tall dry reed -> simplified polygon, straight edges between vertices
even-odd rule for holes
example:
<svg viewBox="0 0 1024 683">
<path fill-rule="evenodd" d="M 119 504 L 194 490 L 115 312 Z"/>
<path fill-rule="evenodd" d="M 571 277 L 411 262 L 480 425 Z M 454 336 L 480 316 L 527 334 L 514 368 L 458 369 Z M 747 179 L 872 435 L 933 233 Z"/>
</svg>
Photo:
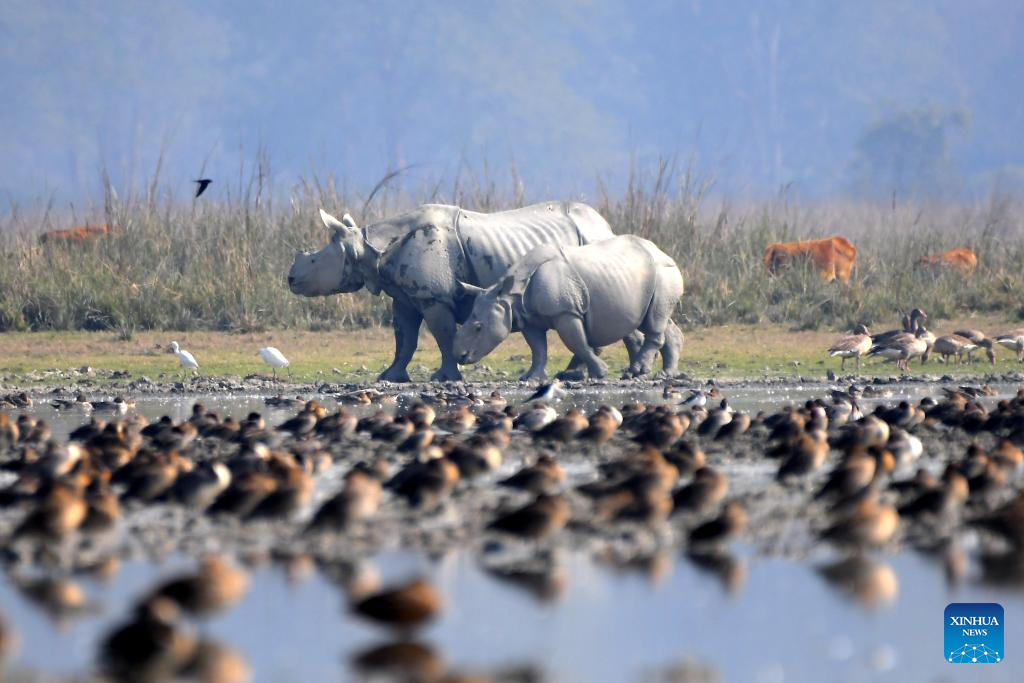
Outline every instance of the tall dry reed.
<svg viewBox="0 0 1024 683">
<path fill-rule="evenodd" d="M 162 190 L 158 171 L 141 191 L 119 198 L 108 182 L 101 203 L 76 218 L 47 210 L 24 213 L 13 207 L 0 221 L 0 330 L 110 329 L 128 337 L 136 329 L 209 329 L 241 331 L 277 327 L 317 329 L 387 323 L 388 302 L 365 292 L 310 300 L 290 294 L 284 280 L 296 248 L 319 248 L 328 236 L 317 217 L 317 208 L 353 212 L 360 221 L 370 222 L 426 201 L 453 202 L 472 209 L 495 211 L 550 197 L 528 197 L 513 168 L 508 190 L 488 175 L 465 175 L 412 192 L 391 189 L 397 177 L 389 177 L 361 196 L 330 178 L 309 177 L 293 188 L 283 202 L 268 189 L 269 162 L 261 156 L 213 200 L 177 200 Z M 647 236 L 676 258 L 686 277 L 686 293 L 677 313 L 684 326 L 767 321 L 786 323 L 801 329 L 876 322 L 915 305 L 925 308 L 934 318 L 970 311 L 1002 311 L 1022 316 L 1019 294 L 1024 284 L 1024 219 L 1015 199 L 997 195 L 973 202 L 947 203 L 824 201 L 792 201 L 784 196 L 762 201 L 730 201 L 715 194 L 712 184 L 666 160 L 645 173 L 634 171 L 622 193 L 603 191 L 595 205 L 617 232 Z M 761 258 L 768 242 L 831 235 L 846 235 L 858 248 L 857 266 L 849 286 L 821 283 L 809 268 L 795 268 L 775 278 L 766 273 Z M 957 246 L 974 248 L 981 262 L 977 273 L 970 277 L 913 266 L 919 257 Z M 105 222 L 117 228 L 116 234 L 84 245 L 39 244 L 38 235 L 43 229 L 71 227 L 76 222 Z"/>
</svg>

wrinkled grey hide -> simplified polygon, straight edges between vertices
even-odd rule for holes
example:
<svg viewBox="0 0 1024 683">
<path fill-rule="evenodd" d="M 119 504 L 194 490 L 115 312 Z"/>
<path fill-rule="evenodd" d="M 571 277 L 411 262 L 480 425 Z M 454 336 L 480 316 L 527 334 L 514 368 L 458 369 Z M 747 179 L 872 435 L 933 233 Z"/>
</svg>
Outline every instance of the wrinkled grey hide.
<svg viewBox="0 0 1024 683">
<path fill-rule="evenodd" d="M 451 345 L 458 321 L 464 320 L 472 305 L 472 297 L 458 286 L 460 281 L 487 288 L 533 247 L 547 243 L 576 246 L 614 237 L 610 226 L 593 208 L 581 203 L 549 202 L 509 211 L 487 214 L 468 211 L 455 206 L 428 204 L 408 213 L 359 229 L 347 214 L 341 221 L 321 211 L 321 216 L 332 233 L 331 241 L 317 252 L 298 253 L 287 278 L 292 292 L 306 296 L 323 296 L 366 288 L 374 293 L 384 292 L 393 298 L 393 325 L 395 333 L 395 354 L 392 364 L 379 376 L 382 380 L 409 382 L 407 367 L 416 349 L 420 325 L 425 320 L 440 349 L 443 363 L 432 379 L 445 381 L 462 379 Z"/>
<path fill-rule="evenodd" d="M 484 291 L 465 284 L 465 289 L 476 295 L 473 309 L 455 337 L 454 350 L 460 363 L 476 363 L 517 328 L 522 331 L 534 354 L 529 374 L 543 375 L 547 355 L 546 330 L 555 329 L 568 348 L 583 361 L 591 378 L 605 377 L 608 368 L 593 350 L 640 333 L 644 342 L 631 356 L 630 374 L 637 377 L 651 372 L 654 356 L 660 350 L 663 355 L 663 371 L 674 374 L 683 338 L 670 317 L 683 292 L 683 277 L 673 260 L 649 241 L 635 236 L 621 236 L 577 248 L 548 244 L 536 247 L 502 277 L 501 281 Z"/>
</svg>

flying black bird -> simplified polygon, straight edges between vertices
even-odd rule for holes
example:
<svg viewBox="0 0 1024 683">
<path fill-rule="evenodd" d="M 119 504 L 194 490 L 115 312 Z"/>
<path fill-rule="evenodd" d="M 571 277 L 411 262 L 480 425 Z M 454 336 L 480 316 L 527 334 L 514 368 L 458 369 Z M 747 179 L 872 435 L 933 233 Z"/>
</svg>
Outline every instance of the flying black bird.
<svg viewBox="0 0 1024 683">
<path fill-rule="evenodd" d="M 204 178 L 192 181 L 198 184 L 198 186 L 195 194 L 195 198 L 197 198 L 204 193 L 207 188 L 213 181 L 211 179 Z"/>
</svg>

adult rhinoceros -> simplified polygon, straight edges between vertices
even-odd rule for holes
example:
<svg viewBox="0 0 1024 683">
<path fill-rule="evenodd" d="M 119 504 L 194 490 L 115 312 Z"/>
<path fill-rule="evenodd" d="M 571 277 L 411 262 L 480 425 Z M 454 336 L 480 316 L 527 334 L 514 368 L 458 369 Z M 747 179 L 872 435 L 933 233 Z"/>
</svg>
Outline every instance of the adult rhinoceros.
<svg viewBox="0 0 1024 683">
<path fill-rule="evenodd" d="M 486 288 L 496 283 L 499 277 L 532 248 L 544 242 L 576 247 L 614 237 L 608 222 L 586 203 L 549 202 L 488 215 L 449 205 L 426 204 L 413 211 L 359 229 L 347 213 L 341 221 L 321 210 L 321 219 L 332 232 L 331 242 L 318 251 L 297 253 L 287 280 L 292 292 L 306 296 L 323 296 L 366 288 L 374 294 L 384 291 L 393 298 L 393 322 L 396 349 L 393 362 L 378 379 L 400 382 L 409 382 L 407 367 L 417 347 L 419 327 L 425 320 L 443 355 L 441 367 L 431 378 L 442 381 L 462 379 L 452 345 L 457 323 L 465 319 L 472 307 L 472 300 L 459 285 L 460 281 Z"/>
</svg>

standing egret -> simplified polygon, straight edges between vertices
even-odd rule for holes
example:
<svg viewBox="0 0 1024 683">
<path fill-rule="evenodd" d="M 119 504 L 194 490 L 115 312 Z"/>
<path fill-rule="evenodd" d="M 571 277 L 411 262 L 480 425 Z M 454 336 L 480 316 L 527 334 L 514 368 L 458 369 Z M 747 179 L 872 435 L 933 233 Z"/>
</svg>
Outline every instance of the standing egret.
<svg viewBox="0 0 1024 683">
<path fill-rule="evenodd" d="M 264 362 L 272 367 L 274 380 L 276 381 L 276 370 L 279 368 L 289 368 L 289 361 L 276 347 L 264 347 L 259 349 L 258 353 Z"/>
<path fill-rule="evenodd" d="M 181 350 L 177 341 L 172 341 L 170 345 L 169 351 L 175 354 L 179 360 L 182 367 L 187 370 L 196 373 L 198 372 L 199 366 L 195 358 L 189 351 Z"/>
</svg>

